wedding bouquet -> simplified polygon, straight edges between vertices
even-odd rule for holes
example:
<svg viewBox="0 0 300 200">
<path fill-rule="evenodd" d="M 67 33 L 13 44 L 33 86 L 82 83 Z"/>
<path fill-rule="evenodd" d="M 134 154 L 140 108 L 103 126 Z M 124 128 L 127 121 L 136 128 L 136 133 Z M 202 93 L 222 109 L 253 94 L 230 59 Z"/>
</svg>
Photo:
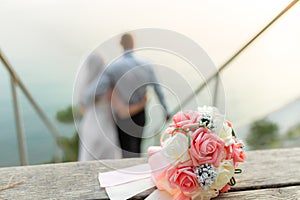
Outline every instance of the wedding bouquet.
<svg viewBox="0 0 300 200">
<path fill-rule="evenodd" d="M 235 184 L 234 174 L 243 172 L 236 166 L 245 160 L 245 156 L 242 142 L 237 138 L 230 122 L 224 119 L 224 116 L 220 114 L 216 108 L 203 106 L 196 111 L 187 111 L 179 112 L 172 117 L 172 122 L 164 132 L 161 137 L 161 146 L 157 146 L 149 147 L 148 152 L 149 157 L 147 164 L 143 164 L 108 172 L 99 173 L 99 177 L 100 186 L 105 189 L 110 199 L 114 200 L 127 199 L 133 196 L 156 186 L 158 188 L 148 196 L 146 200 L 207 200 L 216 197 L 221 192 L 227 192 L 231 186 Z"/>
<path fill-rule="evenodd" d="M 231 186 L 235 184 L 234 173 L 241 173 L 241 169 L 237 169 L 238 163 L 243 162 L 245 158 L 243 147 L 243 143 L 237 138 L 230 122 L 224 119 L 224 116 L 220 114 L 216 108 L 203 106 L 196 111 L 187 111 L 179 112 L 172 117 L 172 122 L 161 136 L 161 147 L 151 147 L 148 149 L 149 161 L 148 161 L 152 171 L 152 179 L 159 190 L 166 192 L 175 199 L 210 199 L 216 197 L 221 192 L 227 192 Z"/>
</svg>

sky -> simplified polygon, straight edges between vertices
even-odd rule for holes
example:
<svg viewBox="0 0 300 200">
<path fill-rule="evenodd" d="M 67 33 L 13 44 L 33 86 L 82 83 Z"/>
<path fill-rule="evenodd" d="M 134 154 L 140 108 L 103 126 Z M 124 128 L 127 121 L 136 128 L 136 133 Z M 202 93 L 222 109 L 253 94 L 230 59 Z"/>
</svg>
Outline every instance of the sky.
<svg viewBox="0 0 300 200">
<path fill-rule="evenodd" d="M 236 0 L 222 1 L 189 1 L 185 2 L 179 1 L 141 1 L 137 0 L 129 1 L 104 0 L 100 1 L 96 0 L 86 1 L 80 0 L 70 1 L 66 0 L 62 1 L 56 1 L 50 0 L 38 1 L 26 0 L 28 1 L 1 0 L 1 46 L 8 53 L 12 49 L 26 60 L 28 56 L 32 57 L 32 51 L 28 51 L 24 54 L 24 49 L 41 49 L 40 54 L 55 55 L 55 50 L 58 52 L 68 52 L 68 54 L 76 56 L 80 55 L 88 49 L 92 48 L 111 37 L 119 33 L 133 29 L 149 27 L 168 29 L 176 31 L 183 34 L 199 43 L 212 57 L 217 65 L 227 58 L 248 39 L 262 27 L 290 2 L 283 0 L 275 2 L 271 0 L 259 1 L 240 1 Z M 300 9 L 298 4 L 294 10 Z"/>
</svg>

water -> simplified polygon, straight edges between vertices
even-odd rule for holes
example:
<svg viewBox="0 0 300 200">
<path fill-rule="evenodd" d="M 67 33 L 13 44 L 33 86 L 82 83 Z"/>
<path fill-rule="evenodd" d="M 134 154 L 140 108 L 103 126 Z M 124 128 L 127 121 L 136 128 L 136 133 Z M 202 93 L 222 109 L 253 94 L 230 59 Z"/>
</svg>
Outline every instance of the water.
<svg viewBox="0 0 300 200">
<path fill-rule="evenodd" d="M 25 67 L 21 62 L 20 66 L 17 62 L 15 70 L 21 74 L 21 78 L 31 93 L 33 97 L 40 106 L 50 120 L 58 129 L 62 136 L 71 136 L 75 129 L 73 125 L 67 125 L 59 123 L 55 118 L 56 112 L 71 104 L 72 100 L 71 96 L 72 92 L 72 79 L 69 78 L 69 75 L 61 76 L 59 70 L 55 67 L 44 66 L 43 69 L 35 66 Z M 34 164 L 48 162 L 55 153 L 56 146 L 53 137 L 36 113 L 33 108 L 19 89 L 17 91 L 23 123 L 28 152 L 29 163 Z M 19 165 L 19 159 L 17 138 L 14 121 L 15 122 L 13 110 L 11 91 L 10 80 L 7 72 L 1 64 L 0 71 L 2 75 L 0 81 L 0 89 L 2 93 L 0 100 L 0 125 L 1 129 L 0 134 L 0 166 L 4 166 Z M 48 67 L 48 71 L 44 69 Z"/>
</svg>

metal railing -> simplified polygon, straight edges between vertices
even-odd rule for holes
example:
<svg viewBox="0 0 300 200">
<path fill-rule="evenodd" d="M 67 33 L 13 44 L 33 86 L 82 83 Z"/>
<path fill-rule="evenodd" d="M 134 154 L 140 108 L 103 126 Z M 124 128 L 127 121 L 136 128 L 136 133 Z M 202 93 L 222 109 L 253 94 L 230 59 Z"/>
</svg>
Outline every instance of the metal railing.
<svg viewBox="0 0 300 200">
<path fill-rule="evenodd" d="M 259 37 L 269 28 L 281 17 L 297 3 L 300 1 L 298 0 L 294 0 L 291 2 L 278 14 L 265 26 L 256 34 L 248 41 L 238 50 L 227 60 L 219 67 L 217 71 L 201 84 L 189 95 L 178 105 L 176 106 L 170 114 L 171 114 L 171 116 L 177 113 L 178 112 L 184 107 L 202 91 L 211 81 L 215 79 L 216 80 L 215 87 L 213 95 L 213 100 L 212 104 L 217 107 L 218 97 L 219 84 L 220 80 L 220 75 L 222 71 L 226 68 L 243 52 Z M 160 129 L 161 131 L 161 127 L 160 125 L 156 127 L 150 132 L 154 132 L 157 133 Z M 170 118 L 169 121 L 171 120 Z"/>
<path fill-rule="evenodd" d="M 26 142 L 24 139 L 24 133 L 20 111 L 17 93 L 16 88 L 18 86 L 33 107 L 36 112 L 41 119 L 49 130 L 54 138 L 57 144 L 59 144 L 59 142 L 58 138 L 60 135 L 56 128 L 54 126 L 50 121 L 46 115 L 34 99 L 17 74 L 2 51 L 0 50 L 0 59 L 5 67 L 8 71 L 11 79 L 11 88 L 12 90 L 13 102 L 15 118 L 17 134 L 19 149 L 20 161 L 21 165 L 28 165 L 28 158 L 27 153 Z"/>
<path fill-rule="evenodd" d="M 209 84 L 212 80 L 216 78 L 216 82 L 213 100 L 213 105 L 216 105 L 218 98 L 217 94 L 218 94 L 219 76 L 222 71 L 236 58 L 260 36 L 272 25 L 289 10 L 300 0 L 294 0 L 287 6 L 277 15 L 253 37 L 237 51 L 223 64 L 221 66 L 216 73 L 215 73 L 196 88 L 196 90 L 185 99 L 181 103 L 181 104 L 176 107 L 171 114 L 174 114 L 178 112 L 183 107 L 188 104 L 191 99 L 193 99 L 193 97 L 201 92 L 207 84 Z"/>
</svg>

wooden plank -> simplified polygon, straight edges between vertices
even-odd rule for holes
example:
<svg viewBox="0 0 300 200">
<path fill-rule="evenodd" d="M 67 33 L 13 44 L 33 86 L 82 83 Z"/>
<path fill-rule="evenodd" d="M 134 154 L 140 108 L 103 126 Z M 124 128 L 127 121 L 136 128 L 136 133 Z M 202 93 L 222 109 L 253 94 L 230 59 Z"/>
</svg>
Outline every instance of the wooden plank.
<svg viewBox="0 0 300 200">
<path fill-rule="evenodd" d="M 0 168 L 0 187 L 5 187 L 9 179 L 13 176 L 12 183 L 23 180 L 27 181 L 26 182 L 13 188 L 5 190 L 0 192 L 0 199 L 22 199 L 27 200 L 36 199 L 107 199 L 107 196 L 104 190 L 99 188 L 98 177 L 98 173 L 127 167 L 147 162 L 146 158 L 139 158 L 137 159 L 111 160 L 103 161 L 80 162 L 70 163 L 52 164 L 20 167 Z"/>
<path fill-rule="evenodd" d="M 233 190 L 244 190 L 258 188 L 265 188 L 286 186 L 293 185 L 300 185 L 300 148 L 291 148 L 287 149 L 278 149 L 268 150 L 252 151 L 246 152 L 246 163 L 242 163 L 238 166 L 243 170 L 243 173 L 235 175 L 237 183 Z"/>
<path fill-rule="evenodd" d="M 99 189 L 99 184 L 97 178 L 99 172 L 109 171 L 120 168 L 141 164 L 147 162 L 147 158 L 139 158 L 135 159 L 112 160 L 100 161 L 96 161 L 76 163 L 69 163 L 42 165 L 20 167 L 0 168 L 0 187 L 4 187 L 12 175 L 13 177 L 12 183 L 23 180 L 27 181 L 23 184 L 0 192 L 0 198 L 7 199 L 107 199 L 107 195 L 103 189 Z M 242 175 L 236 175 L 237 185 L 231 190 L 247 190 L 255 188 L 269 188 L 296 185 L 300 185 L 300 148 L 284 149 L 247 152 L 247 161 L 239 166 L 243 169 Z M 152 191 L 150 190 L 135 198 L 140 200 Z M 224 195 L 235 194 L 241 194 L 238 192 L 231 192 Z M 250 190 L 254 192 L 258 192 L 261 190 Z"/>
<path fill-rule="evenodd" d="M 249 200 L 266 199 L 274 200 L 272 199 L 281 200 L 299 200 L 300 198 L 300 186 L 292 186 L 290 187 L 286 187 L 267 189 L 252 190 L 246 191 L 232 192 L 221 194 L 216 198 L 213 200 L 226 200 L 224 199 L 237 200 L 245 199 Z"/>
</svg>

